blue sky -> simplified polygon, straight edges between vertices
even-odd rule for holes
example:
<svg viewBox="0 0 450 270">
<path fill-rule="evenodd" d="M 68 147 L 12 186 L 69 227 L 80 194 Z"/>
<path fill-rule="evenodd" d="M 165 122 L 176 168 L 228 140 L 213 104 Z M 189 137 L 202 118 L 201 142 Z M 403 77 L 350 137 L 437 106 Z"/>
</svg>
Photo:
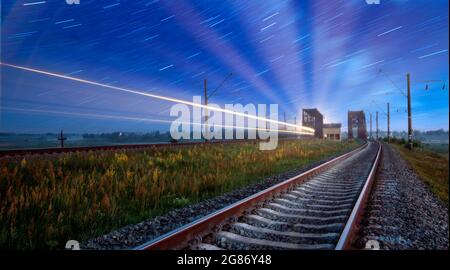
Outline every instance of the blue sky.
<svg viewBox="0 0 450 270">
<path fill-rule="evenodd" d="M 379 112 L 381 130 L 386 126 L 386 103 L 390 101 L 392 114 L 391 125 L 393 130 L 406 130 L 406 98 L 400 93 L 406 91 L 406 73 L 410 72 L 412 83 L 413 129 L 425 130 L 449 127 L 448 84 L 448 0 L 381 0 L 381 5 L 368 5 L 365 0 L 263 1 L 209 1 L 205 0 L 185 1 L 106 1 L 80 0 L 80 5 L 69 5 L 63 0 L 34 0 L 14 1 L 4 0 L 1 7 L 2 15 L 1 50 L 2 62 L 56 73 L 115 86 L 136 89 L 146 92 L 188 100 L 203 93 L 203 80 L 207 78 L 210 91 L 218 87 L 228 74 L 232 75 L 209 101 L 222 105 L 226 103 L 278 103 L 280 116 L 286 111 L 288 121 L 301 116 L 301 109 L 317 107 L 324 115 L 326 122 L 342 122 L 344 130 L 347 124 L 347 110 L 366 110 L 366 114 Z M 169 111 L 172 103 L 12 68 L 1 65 L 1 131 L 26 132 L 53 132 L 63 129 L 68 132 L 92 132 L 168 130 L 170 120 Z M 425 91 L 426 81 L 430 81 L 429 90 Z"/>
</svg>

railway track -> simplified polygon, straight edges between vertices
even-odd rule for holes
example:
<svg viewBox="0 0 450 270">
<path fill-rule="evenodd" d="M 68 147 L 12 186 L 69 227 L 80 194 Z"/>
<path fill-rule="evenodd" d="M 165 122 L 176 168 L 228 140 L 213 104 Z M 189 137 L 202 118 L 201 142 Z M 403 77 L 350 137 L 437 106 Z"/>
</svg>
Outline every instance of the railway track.
<svg viewBox="0 0 450 270">
<path fill-rule="evenodd" d="M 225 208 L 168 233 L 135 248 L 137 250 L 184 249 L 216 250 L 224 249 L 245 250 L 270 249 L 350 249 L 355 236 L 358 230 L 358 224 L 371 188 L 381 153 L 381 144 L 374 142 L 369 142 L 352 152 L 342 155 L 319 166 L 231 205 Z"/>
<path fill-rule="evenodd" d="M 5 150 L 0 150 L 0 158 L 7 157 L 14 157 L 40 155 L 57 154 L 77 152 L 100 151 L 131 149 L 159 148 L 172 147 L 180 147 L 200 145 L 209 144 L 223 144 L 238 143 L 251 142 L 255 142 L 258 140 L 216 140 L 218 141 L 198 142 L 188 142 L 166 143 L 133 144 L 110 145 L 102 146 L 69 147 L 61 148 L 43 148 L 27 149 Z"/>
</svg>

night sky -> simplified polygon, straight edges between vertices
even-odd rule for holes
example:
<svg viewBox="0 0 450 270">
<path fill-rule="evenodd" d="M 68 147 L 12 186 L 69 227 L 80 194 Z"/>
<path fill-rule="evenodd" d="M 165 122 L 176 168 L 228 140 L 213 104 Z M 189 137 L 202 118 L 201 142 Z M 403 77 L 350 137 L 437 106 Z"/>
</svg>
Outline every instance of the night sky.
<svg viewBox="0 0 450 270">
<path fill-rule="evenodd" d="M 449 127 L 448 64 L 448 0 L 382 0 L 380 5 L 368 5 L 365 0 L 263 1 L 250 0 L 218 1 L 206 0 L 184 1 L 147 0 L 143 1 L 106 1 L 80 0 L 80 5 L 68 5 L 65 0 L 26 0 L 20 1 L 2 0 L 1 62 L 32 68 L 125 88 L 192 101 L 192 95 L 203 95 L 203 80 L 207 78 L 210 91 L 223 84 L 210 101 L 222 106 L 226 103 L 278 103 L 280 116 L 286 111 L 288 121 L 301 117 L 301 109 L 317 107 L 325 116 L 325 122 L 342 122 L 345 131 L 348 110 L 365 110 L 367 115 L 380 111 L 380 129 L 386 129 L 386 102 L 391 102 L 392 130 L 407 130 L 406 99 L 401 92 L 406 92 L 406 73 L 411 72 L 412 87 L 413 129 L 428 130 Z M 46 133 L 63 129 L 67 132 L 95 132 L 168 130 L 170 120 L 169 111 L 173 103 L 12 68 L 1 65 L 1 131 Z M 430 81 L 427 92 L 426 81 Z M 231 77 L 222 82 L 231 73 Z"/>
</svg>

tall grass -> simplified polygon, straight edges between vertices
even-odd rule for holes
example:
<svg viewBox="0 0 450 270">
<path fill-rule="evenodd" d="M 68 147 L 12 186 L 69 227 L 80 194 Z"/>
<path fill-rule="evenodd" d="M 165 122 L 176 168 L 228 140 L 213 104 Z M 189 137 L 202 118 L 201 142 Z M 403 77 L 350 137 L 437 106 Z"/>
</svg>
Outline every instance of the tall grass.
<svg viewBox="0 0 450 270">
<path fill-rule="evenodd" d="M 217 145 L 205 145 L 177 148 L 71 153 L 53 156 L 18 159 L 4 159 L 0 161 L 0 248 L 15 249 L 51 249 L 62 248 L 67 240 L 72 239 L 83 241 L 122 226 L 140 221 L 221 193 L 259 181 L 268 176 L 319 160 L 327 156 L 343 152 L 355 147 L 357 143 L 346 143 L 315 141 L 282 141 L 277 149 L 269 152 L 259 150 L 256 143 Z"/>
</svg>

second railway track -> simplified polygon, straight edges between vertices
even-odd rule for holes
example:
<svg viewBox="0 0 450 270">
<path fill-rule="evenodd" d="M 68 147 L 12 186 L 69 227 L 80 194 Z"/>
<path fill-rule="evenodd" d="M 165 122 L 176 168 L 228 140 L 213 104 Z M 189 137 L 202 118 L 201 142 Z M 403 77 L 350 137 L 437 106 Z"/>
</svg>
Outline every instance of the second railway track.
<svg viewBox="0 0 450 270">
<path fill-rule="evenodd" d="M 238 143 L 255 143 L 259 140 L 243 139 L 237 139 L 235 140 L 230 140 L 200 141 L 173 142 L 161 143 L 133 144 L 125 144 L 107 145 L 91 146 L 69 147 L 59 148 L 55 147 L 51 148 L 18 149 L 8 150 L 0 150 L 0 158 L 5 158 L 29 156 L 49 155 L 56 154 L 60 154 L 80 152 L 99 151 L 131 150 L 132 149 L 144 149 L 167 148 L 186 147 L 208 145 L 233 144 Z"/>
<path fill-rule="evenodd" d="M 381 153 L 381 144 L 374 142 L 369 142 L 360 148 L 325 163 L 317 167 L 249 197 L 135 248 L 139 250 L 168 249 L 204 249 L 208 250 L 223 249 L 245 250 L 276 249 L 349 249 L 356 234 L 359 219 L 361 215 L 372 184 Z"/>
</svg>

